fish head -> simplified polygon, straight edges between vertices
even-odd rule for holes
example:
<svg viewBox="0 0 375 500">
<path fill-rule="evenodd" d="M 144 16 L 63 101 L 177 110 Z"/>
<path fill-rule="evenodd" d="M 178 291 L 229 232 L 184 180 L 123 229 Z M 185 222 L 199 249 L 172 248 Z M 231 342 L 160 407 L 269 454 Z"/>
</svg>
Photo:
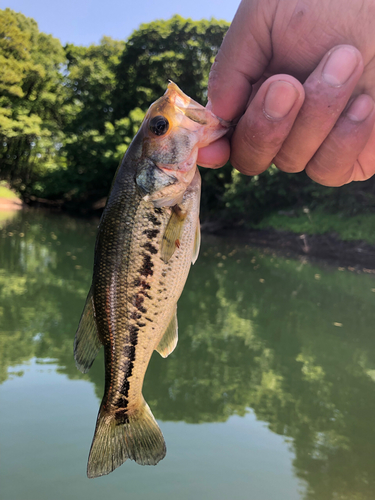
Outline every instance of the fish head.
<svg viewBox="0 0 375 500">
<path fill-rule="evenodd" d="M 146 115 L 143 126 L 145 135 L 144 140 L 144 154 L 161 168 L 167 168 L 171 170 L 182 171 L 189 170 L 196 160 L 198 149 L 207 145 L 224 135 L 228 131 L 229 123 L 215 116 L 212 112 L 183 93 L 176 84 L 170 82 L 164 95 L 151 105 Z"/>
<path fill-rule="evenodd" d="M 215 116 L 212 112 L 183 93 L 176 84 L 170 82 L 164 95 L 150 106 L 140 130 L 142 138 L 142 157 L 147 167 L 140 170 L 136 178 L 137 182 L 151 197 L 159 207 L 163 203 L 170 205 L 176 201 L 193 179 L 196 169 L 196 161 L 199 148 L 206 146 L 224 135 L 228 130 L 230 124 Z M 166 198 L 163 188 L 167 188 L 169 194 Z M 152 165 L 158 169 L 152 171 Z M 157 177 L 157 182 L 152 181 Z"/>
</svg>

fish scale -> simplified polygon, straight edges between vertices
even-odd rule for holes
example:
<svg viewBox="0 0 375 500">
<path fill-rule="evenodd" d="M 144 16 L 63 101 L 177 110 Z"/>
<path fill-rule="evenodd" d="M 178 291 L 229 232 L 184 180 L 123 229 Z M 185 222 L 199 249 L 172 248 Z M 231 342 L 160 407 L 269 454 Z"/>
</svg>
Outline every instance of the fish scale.
<svg viewBox="0 0 375 500">
<path fill-rule="evenodd" d="M 203 147 L 224 134 L 228 126 L 203 107 L 188 97 L 174 84 L 170 82 L 166 94 L 151 106 L 138 133 L 125 154 L 113 183 L 110 195 L 99 225 L 96 243 L 92 284 L 76 335 L 74 350 L 77 367 L 84 372 L 88 371 L 100 347 L 104 345 L 105 361 L 105 388 L 88 461 L 88 477 L 106 475 L 129 458 L 143 465 L 155 465 L 165 456 L 166 450 L 163 435 L 142 395 L 143 380 L 154 349 L 165 358 L 173 351 L 177 342 L 177 302 L 182 292 L 191 264 L 195 262 L 199 250 L 200 234 L 199 226 L 200 176 L 196 166 L 198 147 Z"/>
</svg>

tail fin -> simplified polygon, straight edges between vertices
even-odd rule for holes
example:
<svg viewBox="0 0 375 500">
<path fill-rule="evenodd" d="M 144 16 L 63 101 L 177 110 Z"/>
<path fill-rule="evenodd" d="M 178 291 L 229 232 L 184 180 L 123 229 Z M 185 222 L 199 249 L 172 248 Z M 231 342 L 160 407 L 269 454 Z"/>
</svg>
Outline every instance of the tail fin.
<svg viewBox="0 0 375 500">
<path fill-rule="evenodd" d="M 92 478 L 108 474 L 118 467 L 129 458 L 142 465 L 155 465 L 165 457 L 166 450 L 165 442 L 161 431 L 147 403 L 144 400 L 138 411 L 120 418 L 114 414 L 105 412 L 102 406 L 99 411 L 96 428 L 88 460 L 87 475 Z"/>
</svg>

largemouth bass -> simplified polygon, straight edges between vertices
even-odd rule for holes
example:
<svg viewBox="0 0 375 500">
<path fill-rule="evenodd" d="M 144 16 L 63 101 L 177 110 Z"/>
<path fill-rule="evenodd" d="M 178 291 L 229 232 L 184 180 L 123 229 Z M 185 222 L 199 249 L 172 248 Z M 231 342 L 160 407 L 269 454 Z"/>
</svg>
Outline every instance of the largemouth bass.
<svg viewBox="0 0 375 500">
<path fill-rule="evenodd" d="M 183 289 L 191 265 L 197 258 L 200 242 L 199 211 L 201 180 L 196 164 L 198 148 L 205 146 L 226 133 L 229 126 L 202 106 L 188 97 L 175 84 L 170 83 L 165 94 L 150 107 L 138 132 L 128 149 L 117 171 L 106 206 L 99 225 L 96 243 L 92 284 L 76 334 L 74 346 L 76 365 L 84 373 L 88 371 L 103 344 L 105 355 L 105 388 L 88 461 L 87 477 L 95 477 L 108 474 L 129 458 L 143 465 L 155 465 L 166 455 L 166 449 L 163 435 L 142 395 L 143 379 L 154 349 L 166 358 L 177 345 L 177 302 Z"/>
</svg>

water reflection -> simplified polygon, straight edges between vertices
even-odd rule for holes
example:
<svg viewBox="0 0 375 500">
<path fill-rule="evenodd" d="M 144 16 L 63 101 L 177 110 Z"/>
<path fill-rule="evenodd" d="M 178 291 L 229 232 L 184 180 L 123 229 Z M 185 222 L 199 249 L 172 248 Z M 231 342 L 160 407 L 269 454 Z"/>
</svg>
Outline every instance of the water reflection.
<svg viewBox="0 0 375 500">
<path fill-rule="evenodd" d="M 225 421 L 232 414 L 243 416 L 251 407 L 259 420 L 266 421 L 273 432 L 290 437 L 295 454 L 294 466 L 296 474 L 308 483 L 307 500 L 349 499 L 371 500 L 375 493 L 375 432 L 373 422 L 375 411 L 375 393 L 374 276 L 323 268 L 293 260 L 289 261 L 260 251 L 206 239 L 199 261 L 193 269 L 178 308 L 180 338 L 177 350 L 166 360 L 154 354 L 147 375 L 143 392 L 157 419 L 195 423 Z M 97 221 L 76 220 L 63 216 L 19 212 L 11 221 L 2 222 L 0 248 L 0 381 L 4 382 L 9 376 L 22 376 L 22 372 L 13 373 L 13 368 L 35 357 L 41 362 L 53 359 L 60 372 L 73 379 L 90 379 L 94 386 L 100 400 L 105 386 L 101 359 L 97 360 L 89 373 L 85 376 L 76 370 L 72 354 L 72 340 L 91 278 L 93 244 Z"/>
</svg>

